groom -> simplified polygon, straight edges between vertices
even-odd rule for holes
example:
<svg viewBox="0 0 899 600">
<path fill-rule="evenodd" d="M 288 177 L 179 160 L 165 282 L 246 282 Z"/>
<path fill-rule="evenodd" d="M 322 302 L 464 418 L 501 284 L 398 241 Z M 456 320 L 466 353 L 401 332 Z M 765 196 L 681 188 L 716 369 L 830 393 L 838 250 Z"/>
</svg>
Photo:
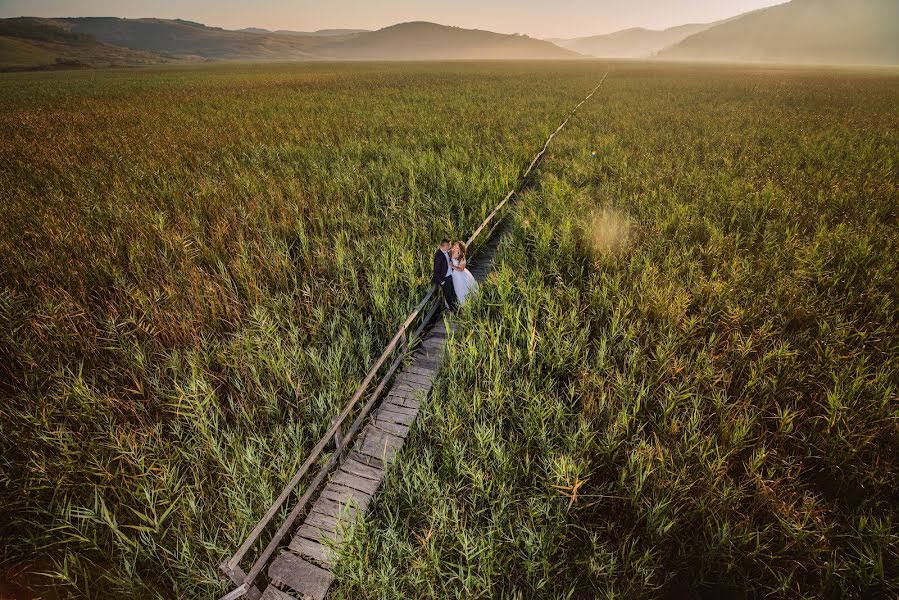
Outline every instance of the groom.
<svg viewBox="0 0 899 600">
<path fill-rule="evenodd" d="M 434 256 L 434 267 L 432 280 L 436 284 L 441 287 L 447 308 L 451 311 L 455 309 L 457 302 L 452 279 L 452 273 L 449 253 L 450 247 L 450 240 L 444 238 Z"/>
</svg>

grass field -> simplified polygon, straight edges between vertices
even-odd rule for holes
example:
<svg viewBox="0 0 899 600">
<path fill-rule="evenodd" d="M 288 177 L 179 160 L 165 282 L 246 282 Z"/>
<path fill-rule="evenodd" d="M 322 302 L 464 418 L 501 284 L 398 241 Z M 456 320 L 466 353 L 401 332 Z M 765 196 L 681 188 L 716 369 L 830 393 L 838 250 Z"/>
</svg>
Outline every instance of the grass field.
<svg viewBox="0 0 899 600">
<path fill-rule="evenodd" d="M 347 399 L 393 330 L 426 288 L 432 247 L 441 236 L 466 234 L 508 189 L 547 134 L 598 79 L 600 67 L 509 65 L 220 66 L 4 76 L 0 81 L 0 187 L 5 209 L 0 231 L 0 380 L 2 548 L 3 563 L 56 572 L 61 581 L 88 595 L 203 597 L 223 588 L 216 564 L 234 549 Z"/>
<path fill-rule="evenodd" d="M 899 339 L 898 116 L 899 79 L 847 73 L 624 67 L 614 69 L 597 100 L 585 105 L 541 169 L 539 188 L 519 202 L 513 236 L 502 247 L 503 262 L 450 346 L 449 363 L 376 507 L 340 564 L 341 598 L 569 598 L 661 597 L 895 598 L 899 592 Z"/>
<path fill-rule="evenodd" d="M 501 266 L 450 347 L 450 361 L 406 449 L 340 566 L 338 597 L 676 597 L 687 594 L 799 597 L 890 597 L 899 593 L 897 494 L 899 350 L 897 186 L 899 76 L 883 73 L 634 66 L 615 64 L 603 89 L 556 139 L 534 190 L 520 200 Z M 445 232 L 461 237 L 502 197 L 548 134 L 604 74 L 606 64 L 583 64 L 237 65 L 0 76 L 0 189 L 6 213 L 0 224 L 0 504 L 0 559 L 7 568 L 47 571 L 72 595 L 94 597 L 208 597 L 225 590 L 215 565 L 234 549 L 349 395 L 391 332 L 426 287 L 430 247 Z"/>
</svg>

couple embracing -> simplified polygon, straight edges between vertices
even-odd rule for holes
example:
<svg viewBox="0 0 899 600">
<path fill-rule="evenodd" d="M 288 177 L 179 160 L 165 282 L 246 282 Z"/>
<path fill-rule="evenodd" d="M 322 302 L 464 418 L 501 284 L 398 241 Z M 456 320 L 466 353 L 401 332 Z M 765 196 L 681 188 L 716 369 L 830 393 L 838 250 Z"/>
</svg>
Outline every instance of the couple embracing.
<svg viewBox="0 0 899 600">
<path fill-rule="evenodd" d="M 455 310 L 457 306 L 463 305 L 468 295 L 476 289 L 477 284 L 473 275 L 466 267 L 466 245 L 459 240 L 452 245 L 449 239 L 444 238 L 434 256 L 433 282 L 441 287 L 446 306 L 450 310 Z"/>
</svg>

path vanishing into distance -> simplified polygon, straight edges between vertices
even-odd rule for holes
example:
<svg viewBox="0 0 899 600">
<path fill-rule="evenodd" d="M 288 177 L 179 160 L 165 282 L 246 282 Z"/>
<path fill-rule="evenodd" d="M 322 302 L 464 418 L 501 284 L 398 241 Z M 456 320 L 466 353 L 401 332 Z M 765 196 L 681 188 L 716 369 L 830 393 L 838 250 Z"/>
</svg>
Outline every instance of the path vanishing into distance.
<svg viewBox="0 0 899 600">
<path fill-rule="evenodd" d="M 220 568 L 237 587 L 220 600 L 233 600 L 243 597 L 254 600 L 324 599 L 334 579 L 331 570 L 339 558 L 335 550 L 360 513 L 364 514 L 382 482 L 387 469 L 402 448 L 422 404 L 427 398 L 440 371 L 449 333 L 456 330 L 457 324 L 452 317 L 443 318 L 442 299 L 434 285 L 403 323 L 352 397 L 306 460 L 237 551 L 221 563 Z M 532 177 L 556 135 L 561 132 L 580 107 L 598 92 L 608 75 L 608 71 L 597 86 L 572 109 L 564 120 L 550 135 L 521 178 L 518 185 L 503 198 L 470 237 L 466 245 L 471 249 L 470 270 L 480 284 L 492 272 L 499 243 L 509 230 L 502 209 L 532 182 Z M 244 572 L 240 564 L 290 496 L 328 447 L 334 450 L 305 488 L 297 502 L 249 569 Z M 390 364 L 345 432 L 345 423 L 384 366 Z M 255 582 L 267 565 L 269 583 L 262 592 Z M 311 502 L 301 524 L 294 529 L 294 522 Z"/>
</svg>

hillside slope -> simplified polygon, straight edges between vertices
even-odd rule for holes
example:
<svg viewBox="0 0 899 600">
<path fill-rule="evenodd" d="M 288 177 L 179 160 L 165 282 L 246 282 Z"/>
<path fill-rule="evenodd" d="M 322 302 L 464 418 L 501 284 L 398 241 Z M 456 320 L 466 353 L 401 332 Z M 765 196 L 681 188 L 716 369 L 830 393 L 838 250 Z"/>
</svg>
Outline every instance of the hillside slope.
<svg viewBox="0 0 899 600">
<path fill-rule="evenodd" d="M 899 64 L 899 3 L 895 0 L 793 0 L 787 3 L 756 11 L 691 36 L 674 46 L 659 53 L 659 57 L 664 59 L 829 64 Z"/>
<path fill-rule="evenodd" d="M 632 28 L 608 34 L 561 40 L 554 40 L 559 46 L 581 53 L 602 58 L 648 58 L 663 49 L 679 42 L 694 34 L 705 30 L 716 25 L 717 23 L 689 24 L 661 30 L 653 30 L 642 28 Z"/>
<path fill-rule="evenodd" d="M 90 35 L 103 42 L 134 49 L 209 59 L 284 60 L 310 58 L 309 48 L 315 45 L 318 38 L 225 30 L 188 21 L 149 18 L 145 19 L 124 19 L 109 17 L 55 18 L 74 32 Z"/>
<path fill-rule="evenodd" d="M 8 19 L 0 19 L 0 70 L 114 66 L 128 66 L 164 62 L 167 58 L 151 52 L 133 50 L 103 43 L 90 35 L 74 32 L 56 20 L 23 17 Z"/>
<path fill-rule="evenodd" d="M 578 58 L 578 54 L 545 41 L 519 35 L 509 35 L 480 30 L 471 30 L 425 22 L 410 22 L 387 27 L 376 31 L 358 34 L 346 40 L 324 44 L 314 50 L 321 57 L 356 59 L 399 60 L 470 59 L 555 59 Z"/>
</svg>

